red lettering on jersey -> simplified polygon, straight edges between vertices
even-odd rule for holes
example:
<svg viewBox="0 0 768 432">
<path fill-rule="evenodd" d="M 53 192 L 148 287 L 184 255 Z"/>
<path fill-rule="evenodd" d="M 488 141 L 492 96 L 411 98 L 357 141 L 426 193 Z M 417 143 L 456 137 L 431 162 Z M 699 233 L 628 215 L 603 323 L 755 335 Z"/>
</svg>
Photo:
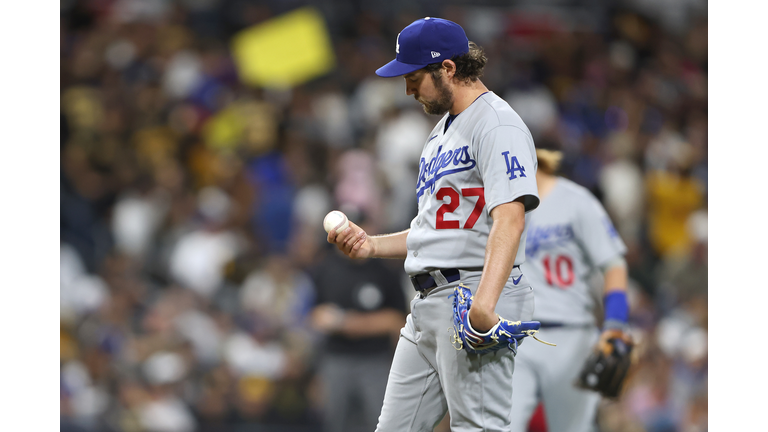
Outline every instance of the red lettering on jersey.
<svg viewBox="0 0 768 432">
<path fill-rule="evenodd" d="M 545 278 L 548 285 L 552 286 L 556 286 L 562 289 L 566 289 L 572 285 L 575 279 L 575 275 L 573 269 L 573 262 L 571 258 L 565 255 L 558 255 L 555 259 L 553 272 L 551 267 L 550 256 L 544 256 L 542 261 L 545 269 Z"/>
<path fill-rule="evenodd" d="M 447 197 L 451 200 L 443 205 L 436 211 L 436 229 L 457 229 L 461 227 L 459 220 L 445 220 L 445 214 L 454 212 L 460 206 L 460 198 L 458 192 L 454 189 L 450 187 L 442 187 L 436 194 L 437 200 L 442 200 Z M 478 197 L 472 212 L 463 226 L 464 230 L 473 228 L 480 216 L 485 205 L 484 188 L 480 187 L 474 188 L 465 188 L 461 190 L 463 197 Z"/>
<path fill-rule="evenodd" d="M 473 210 L 471 214 L 464 225 L 464 229 L 470 229 L 474 226 L 478 219 L 485 205 L 484 188 L 477 187 L 479 188 L 466 188 L 462 189 L 462 196 L 467 197 L 473 196 L 477 196 L 478 199 Z"/>
<path fill-rule="evenodd" d="M 436 217 L 436 229 L 456 229 L 460 228 L 460 223 L 456 220 L 444 220 L 445 213 L 451 213 L 457 209 L 459 205 L 459 195 L 455 190 L 449 187 L 443 187 L 437 192 L 436 197 L 439 200 L 443 200 L 446 196 L 450 198 L 449 202 L 444 204 L 437 210 Z"/>
</svg>

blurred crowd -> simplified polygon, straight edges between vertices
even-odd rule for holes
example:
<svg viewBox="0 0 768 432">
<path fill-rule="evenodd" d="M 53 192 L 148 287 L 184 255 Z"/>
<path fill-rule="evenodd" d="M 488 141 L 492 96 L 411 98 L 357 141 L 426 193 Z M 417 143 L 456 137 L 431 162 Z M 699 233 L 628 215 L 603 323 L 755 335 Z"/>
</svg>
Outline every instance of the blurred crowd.
<svg viewBox="0 0 768 432">
<path fill-rule="evenodd" d="M 604 204 L 629 249 L 631 322 L 637 343 L 637 363 L 621 400 L 600 405 L 599 431 L 696 432 L 707 431 L 707 2 L 695 0 L 543 1 L 410 1 L 366 2 L 362 0 L 61 0 L 61 268 L 61 431 L 320 431 L 326 404 L 317 365 L 325 338 L 308 319 L 318 297 L 314 275 L 329 253 L 321 221 L 334 207 L 365 218 L 370 233 L 406 229 L 416 211 L 414 189 L 420 148 L 438 117 L 428 117 L 404 91 L 402 80 L 376 78 L 374 70 L 393 58 L 396 33 L 417 18 L 433 15 L 459 22 L 490 58 L 482 81 L 517 110 L 538 142 L 553 143 L 566 153 L 561 174 L 591 189 Z M 310 3 L 324 16 L 336 57 L 334 72 L 291 89 L 254 88 L 241 84 L 228 42 L 239 31 Z M 398 260 L 383 263 L 399 275 L 406 300 L 414 295 Z"/>
</svg>

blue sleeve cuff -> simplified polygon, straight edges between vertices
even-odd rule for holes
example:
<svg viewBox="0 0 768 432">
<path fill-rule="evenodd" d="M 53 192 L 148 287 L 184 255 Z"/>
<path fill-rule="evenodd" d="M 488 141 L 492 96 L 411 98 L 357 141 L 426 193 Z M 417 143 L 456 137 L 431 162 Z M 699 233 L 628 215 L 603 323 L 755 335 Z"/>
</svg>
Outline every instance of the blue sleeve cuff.
<svg viewBox="0 0 768 432">
<path fill-rule="evenodd" d="M 625 291 L 613 291 L 604 297 L 604 308 L 605 312 L 604 323 L 604 328 L 617 328 L 624 329 L 628 324 L 628 319 L 629 311 L 627 297 Z"/>
</svg>

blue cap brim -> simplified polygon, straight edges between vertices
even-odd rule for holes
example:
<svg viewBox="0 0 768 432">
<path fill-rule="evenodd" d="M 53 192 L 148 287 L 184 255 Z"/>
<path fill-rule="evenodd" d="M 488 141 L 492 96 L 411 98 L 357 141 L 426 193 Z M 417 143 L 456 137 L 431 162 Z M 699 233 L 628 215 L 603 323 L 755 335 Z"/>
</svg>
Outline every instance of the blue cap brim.
<svg viewBox="0 0 768 432">
<path fill-rule="evenodd" d="M 407 74 L 413 72 L 426 66 L 427 65 L 418 65 L 399 62 L 399 61 L 395 59 L 383 66 L 376 70 L 376 74 L 381 77 L 395 77 Z"/>
</svg>

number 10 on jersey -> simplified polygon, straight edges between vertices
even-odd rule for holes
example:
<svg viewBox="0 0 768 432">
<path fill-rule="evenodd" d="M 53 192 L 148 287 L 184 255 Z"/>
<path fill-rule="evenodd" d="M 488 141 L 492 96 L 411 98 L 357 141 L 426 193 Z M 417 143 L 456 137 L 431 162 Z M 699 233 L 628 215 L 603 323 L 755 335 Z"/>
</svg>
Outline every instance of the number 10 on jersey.
<svg viewBox="0 0 768 432">
<path fill-rule="evenodd" d="M 573 284 L 575 278 L 572 259 L 566 255 L 559 255 L 555 256 L 545 255 L 542 259 L 546 282 L 551 286 L 555 286 L 565 290 Z"/>
<path fill-rule="evenodd" d="M 445 203 L 437 210 L 435 229 L 460 229 L 461 225 L 459 220 L 446 220 L 445 215 L 454 212 L 461 204 L 461 199 L 458 191 L 450 187 L 444 187 L 439 189 L 436 195 L 436 199 L 443 201 L 447 198 L 449 201 Z M 477 221 L 485 205 L 484 188 L 480 187 L 474 188 L 465 188 L 461 189 L 461 197 L 478 197 L 472 212 L 464 224 L 463 229 L 471 229 Z"/>
</svg>

